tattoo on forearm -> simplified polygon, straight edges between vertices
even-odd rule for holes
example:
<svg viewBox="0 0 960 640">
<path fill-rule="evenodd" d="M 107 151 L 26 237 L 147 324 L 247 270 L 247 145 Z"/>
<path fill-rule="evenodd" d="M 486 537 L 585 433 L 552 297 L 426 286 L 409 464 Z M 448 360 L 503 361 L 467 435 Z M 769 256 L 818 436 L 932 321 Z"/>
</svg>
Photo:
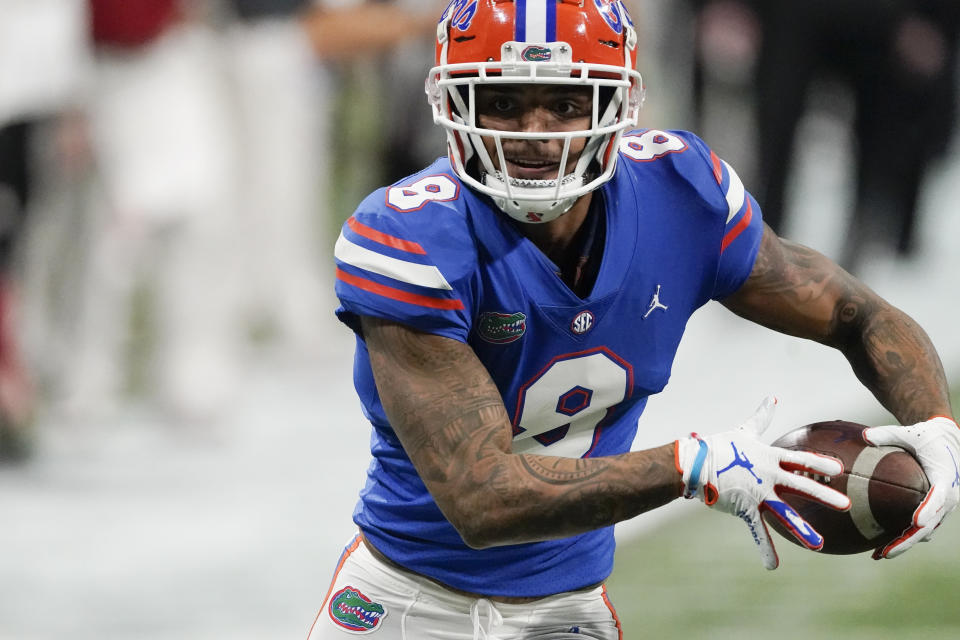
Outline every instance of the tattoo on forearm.
<svg viewBox="0 0 960 640">
<path fill-rule="evenodd" d="M 839 309 L 836 320 L 837 335 L 845 337 L 841 345 L 858 376 L 864 383 L 898 419 L 907 424 L 924 420 L 935 414 L 949 411 L 949 392 L 943 368 L 935 349 L 925 332 L 908 316 L 875 296 L 870 303 L 864 296 L 855 294 L 855 302 L 849 302 Z M 856 308 L 854 313 L 849 312 L 850 307 Z"/>
<path fill-rule="evenodd" d="M 528 530 L 522 532 L 514 531 L 509 534 L 535 535 L 534 528 L 541 527 L 537 534 L 544 535 L 543 524 L 547 523 L 554 536 L 610 525 L 666 503 L 676 497 L 676 488 L 658 485 L 658 479 L 670 476 L 675 471 L 659 463 L 656 457 L 647 451 L 604 459 L 563 459 L 554 464 L 544 464 L 535 456 L 522 456 L 524 467 L 530 472 L 529 483 L 535 487 L 545 484 L 549 485 L 553 498 L 534 505 L 537 517 L 530 522 L 521 521 L 519 526 Z M 559 475 L 569 474 L 564 480 L 554 472 L 554 468 L 567 469 Z M 631 491 L 630 487 L 649 486 L 648 491 Z M 642 462 L 627 459 L 630 456 L 642 456 Z"/>
<path fill-rule="evenodd" d="M 499 543 L 528 541 L 571 535 L 618 521 L 672 500 L 679 494 L 679 478 L 672 466 L 672 449 L 593 459 L 573 459 L 512 453 L 512 427 L 500 393 L 479 361 L 469 348 L 418 334 L 397 325 L 364 321 L 364 332 L 383 406 L 400 441 L 439 506 L 451 521 L 476 519 L 479 511 L 484 512 L 485 532 Z"/>
<path fill-rule="evenodd" d="M 592 459 L 588 460 L 580 459 L 549 458 L 550 463 L 546 465 L 540 456 L 522 455 L 520 459 L 523 466 L 531 478 L 551 484 L 566 484 L 589 480 L 607 471 L 609 467 L 603 459 Z"/>
<path fill-rule="evenodd" d="M 860 379 L 900 421 L 910 423 L 950 410 L 948 389 L 942 366 L 929 337 L 911 318 L 882 299 L 861 282 L 813 250 L 778 238 L 768 230 L 763 239 L 764 244 L 750 278 L 749 294 L 731 307 L 750 316 L 776 330 L 820 341 L 843 351 Z"/>
</svg>

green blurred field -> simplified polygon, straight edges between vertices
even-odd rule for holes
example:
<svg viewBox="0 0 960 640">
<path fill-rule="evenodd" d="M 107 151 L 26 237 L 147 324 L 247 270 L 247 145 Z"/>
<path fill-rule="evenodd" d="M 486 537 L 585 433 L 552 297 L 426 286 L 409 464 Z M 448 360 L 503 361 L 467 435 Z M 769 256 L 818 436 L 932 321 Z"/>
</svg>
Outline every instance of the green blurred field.
<svg viewBox="0 0 960 640">
<path fill-rule="evenodd" d="M 896 560 L 873 561 L 869 555 L 827 556 L 804 550 L 773 534 L 782 563 L 776 571 L 765 571 L 745 526 L 738 520 L 691 503 L 688 515 L 683 515 L 638 540 L 619 545 L 614 573 L 608 583 L 608 592 L 623 622 L 624 638 L 746 639 L 841 638 L 852 640 L 920 639 L 933 640 L 960 639 L 960 556 L 960 518 L 956 514 L 939 529 L 932 542 L 923 544 Z"/>
<path fill-rule="evenodd" d="M 873 561 L 868 554 L 849 556 L 826 556 L 803 549 L 772 533 L 782 562 L 776 571 L 765 571 L 744 524 L 733 517 L 715 513 L 691 501 L 677 518 L 636 540 L 618 546 L 614 573 L 608 583 L 609 595 L 622 620 L 625 640 L 653 638 L 716 639 L 795 639 L 894 640 L 960 640 L 960 514 L 954 513 L 931 540 L 895 560 Z M 960 394 L 954 397 L 954 408 L 960 407 Z"/>
</svg>

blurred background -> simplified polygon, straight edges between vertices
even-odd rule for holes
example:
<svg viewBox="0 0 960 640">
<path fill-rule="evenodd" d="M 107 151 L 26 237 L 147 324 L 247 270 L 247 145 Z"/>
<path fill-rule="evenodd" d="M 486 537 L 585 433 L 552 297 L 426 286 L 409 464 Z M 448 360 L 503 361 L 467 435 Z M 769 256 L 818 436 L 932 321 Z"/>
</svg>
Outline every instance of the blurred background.
<svg viewBox="0 0 960 640">
<path fill-rule="evenodd" d="M 429 0 L 0 0 L 0 638 L 305 638 L 352 525 L 350 515 L 365 474 L 369 433 L 351 383 L 353 336 L 333 317 L 332 249 L 339 227 L 366 193 L 417 170 L 445 152 L 423 96 L 423 80 L 433 60 L 432 34 L 445 2 Z M 736 168 L 778 233 L 831 256 L 921 323 L 937 345 L 952 383 L 960 385 L 960 152 L 956 140 L 960 6 L 955 0 L 629 0 L 641 37 L 640 67 L 649 93 L 640 126 L 695 131 Z M 960 616 L 949 597 L 957 589 L 959 523 L 949 519 L 935 541 L 894 562 L 816 556 L 781 541 L 782 569 L 765 573 L 740 522 L 679 502 L 618 527 L 620 549 L 610 594 L 625 621 L 626 637 L 722 637 L 811 636 L 956 638 Z M 857 382 L 839 353 L 751 326 L 710 304 L 694 317 L 675 363 L 671 386 L 648 405 L 635 446 L 658 445 L 688 432 L 725 430 L 748 416 L 766 393 L 777 393 L 783 402 L 768 438 L 813 421 L 838 418 L 876 424 L 893 420 Z"/>
</svg>

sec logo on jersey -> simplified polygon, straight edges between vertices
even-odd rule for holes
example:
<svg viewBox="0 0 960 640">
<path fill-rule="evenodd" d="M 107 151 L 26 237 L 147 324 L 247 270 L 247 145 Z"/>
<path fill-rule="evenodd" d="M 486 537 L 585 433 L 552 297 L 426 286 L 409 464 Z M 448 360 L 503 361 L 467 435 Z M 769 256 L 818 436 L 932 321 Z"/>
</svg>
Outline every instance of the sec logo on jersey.
<svg viewBox="0 0 960 640">
<path fill-rule="evenodd" d="M 594 324 L 595 318 L 592 312 L 585 310 L 576 315 L 572 321 L 570 327 L 572 332 L 578 335 L 582 335 L 591 330 Z"/>
</svg>

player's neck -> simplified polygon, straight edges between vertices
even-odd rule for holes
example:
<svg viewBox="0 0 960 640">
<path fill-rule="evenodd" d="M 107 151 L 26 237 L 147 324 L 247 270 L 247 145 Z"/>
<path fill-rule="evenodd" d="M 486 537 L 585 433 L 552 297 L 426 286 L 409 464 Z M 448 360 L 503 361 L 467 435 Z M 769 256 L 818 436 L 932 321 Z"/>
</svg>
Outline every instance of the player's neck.
<svg viewBox="0 0 960 640">
<path fill-rule="evenodd" d="M 586 219 L 590 209 L 593 192 L 581 196 L 567 213 L 552 221 L 540 224 L 521 224 L 517 225 L 521 232 L 528 238 L 546 255 L 552 259 L 565 254 L 568 248 Z"/>
</svg>

